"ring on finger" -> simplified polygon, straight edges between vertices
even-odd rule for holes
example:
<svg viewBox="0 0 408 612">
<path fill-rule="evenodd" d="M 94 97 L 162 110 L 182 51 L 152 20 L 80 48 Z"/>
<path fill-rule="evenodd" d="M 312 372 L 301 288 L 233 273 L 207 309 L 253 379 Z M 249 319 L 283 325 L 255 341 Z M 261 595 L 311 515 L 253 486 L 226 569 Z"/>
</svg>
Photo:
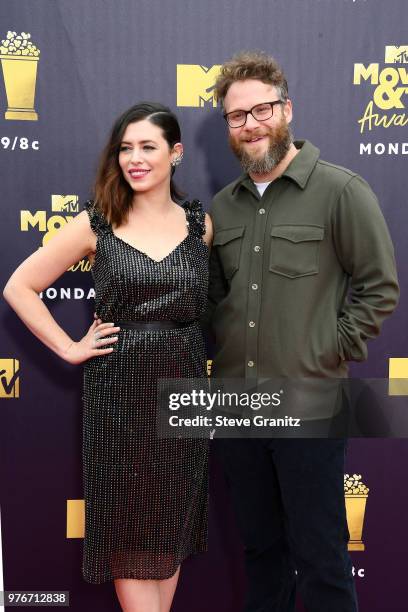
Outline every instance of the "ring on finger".
<svg viewBox="0 0 408 612">
<path fill-rule="evenodd" d="M 100 335 L 97 333 L 94 334 L 94 339 L 93 348 L 98 348 L 99 344 L 101 341 Z"/>
</svg>

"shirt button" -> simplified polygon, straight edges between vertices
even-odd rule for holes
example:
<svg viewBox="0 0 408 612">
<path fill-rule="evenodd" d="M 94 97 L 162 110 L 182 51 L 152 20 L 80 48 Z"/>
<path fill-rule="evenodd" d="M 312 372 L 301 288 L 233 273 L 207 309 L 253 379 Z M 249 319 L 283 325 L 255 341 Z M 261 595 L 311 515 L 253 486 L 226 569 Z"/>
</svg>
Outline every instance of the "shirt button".
<svg viewBox="0 0 408 612">
<path fill-rule="evenodd" d="M 247 365 L 249 366 L 247 367 L 252 367 L 254 366 L 254 362 L 251 360 L 249 360 Z"/>
<path fill-rule="evenodd" d="M 263 215 L 264 213 L 265 215 L 265 210 L 266 209 L 263 208 L 259 209 L 259 214 Z"/>
<path fill-rule="evenodd" d="M 254 246 L 254 251 L 258 253 L 260 251 L 261 247 L 259 245 L 255 245 L 257 246 Z"/>
<path fill-rule="evenodd" d="M 258 288 L 258 285 L 255 283 L 251 285 L 251 287 L 255 292 Z"/>
<path fill-rule="evenodd" d="M 254 326 L 255 328 L 255 323 L 254 321 L 250 321 L 249 323 L 249 327 L 253 328 Z"/>
</svg>

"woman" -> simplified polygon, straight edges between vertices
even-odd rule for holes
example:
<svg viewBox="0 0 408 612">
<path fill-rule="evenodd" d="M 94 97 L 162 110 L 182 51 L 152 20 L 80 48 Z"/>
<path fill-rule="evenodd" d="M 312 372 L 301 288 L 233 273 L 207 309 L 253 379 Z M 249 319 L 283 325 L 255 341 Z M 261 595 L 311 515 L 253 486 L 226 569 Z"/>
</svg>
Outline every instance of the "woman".
<svg viewBox="0 0 408 612">
<path fill-rule="evenodd" d="M 178 205 L 179 194 L 171 178 L 183 154 L 178 121 L 168 108 L 156 103 L 141 103 L 129 109 L 116 122 L 102 156 L 95 186 L 95 199 L 51 240 L 20 265 L 3 290 L 5 298 L 31 331 L 45 344 L 70 364 L 85 363 L 84 382 L 84 433 L 83 452 L 85 503 L 84 578 L 93 584 L 113 580 L 122 609 L 133 612 L 169 612 L 174 594 L 181 561 L 190 554 L 206 550 L 207 524 L 207 481 L 208 441 L 158 438 L 156 432 L 156 384 L 158 378 L 197 378 L 206 376 L 205 350 L 198 320 L 205 307 L 208 272 L 208 250 L 212 232 L 210 219 L 203 212 L 199 201 Z M 90 258 L 95 286 L 96 319 L 82 339 L 76 343 L 56 322 L 37 294 L 52 284 L 65 270 L 84 256 Z"/>
</svg>

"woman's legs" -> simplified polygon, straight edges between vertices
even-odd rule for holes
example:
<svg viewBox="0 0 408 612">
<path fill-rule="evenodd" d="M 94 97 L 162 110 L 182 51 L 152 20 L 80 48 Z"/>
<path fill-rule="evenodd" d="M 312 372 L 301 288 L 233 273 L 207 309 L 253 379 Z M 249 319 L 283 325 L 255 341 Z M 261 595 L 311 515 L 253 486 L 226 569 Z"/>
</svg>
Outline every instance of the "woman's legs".
<svg viewBox="0 0 408 612">
<path fill-rule="evenodd" d="M 160 593 L 158 583 L 156 580 L 117 579 L 116 579 L 114 582 L 118 599 L 123 612 L 161 612 L 160 601 Z"/>
<path fill-rule="evenodd" d="M 160 612 L 170 612 L 172 602 L 177 585 L 178 580 L 180 571 L 180 565 L 176 571 L 174 575 L 168 579 L 159 581 L 158 582 L 160 594 Z"/>
<path fill-rule="evenodd" d="M 147 580 L 125 579 L 118 579 L 114 580 L 117 596 L 123 612 L 170 612 L 171 605 L 174 595 L 179 575 L 180 566 L 173 576 L 168 579 L 162 580 Z"/>
</svg>

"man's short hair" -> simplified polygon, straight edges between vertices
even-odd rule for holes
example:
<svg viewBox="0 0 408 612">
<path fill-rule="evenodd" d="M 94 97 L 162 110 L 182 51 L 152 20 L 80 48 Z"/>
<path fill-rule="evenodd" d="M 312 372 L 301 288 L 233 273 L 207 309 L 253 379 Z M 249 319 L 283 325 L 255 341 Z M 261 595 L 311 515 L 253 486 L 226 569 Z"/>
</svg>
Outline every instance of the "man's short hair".
<svg viewBox="0 0 408 612">
<path fill-rule="evenodd" d="M 217 100 L 223 105 L 228 90 L 233 83 L 240 80 L 255 79 L 275 86 L 281 99 L 286 102 L 288 95 L 288 85 L 284 74 L 276 60 L 272 57 L 261 51 L 243 51 L 236 54 L 229 60 L 222 65 L 220 72 L 216 80 L 214 93 Z"/>
</svg>

